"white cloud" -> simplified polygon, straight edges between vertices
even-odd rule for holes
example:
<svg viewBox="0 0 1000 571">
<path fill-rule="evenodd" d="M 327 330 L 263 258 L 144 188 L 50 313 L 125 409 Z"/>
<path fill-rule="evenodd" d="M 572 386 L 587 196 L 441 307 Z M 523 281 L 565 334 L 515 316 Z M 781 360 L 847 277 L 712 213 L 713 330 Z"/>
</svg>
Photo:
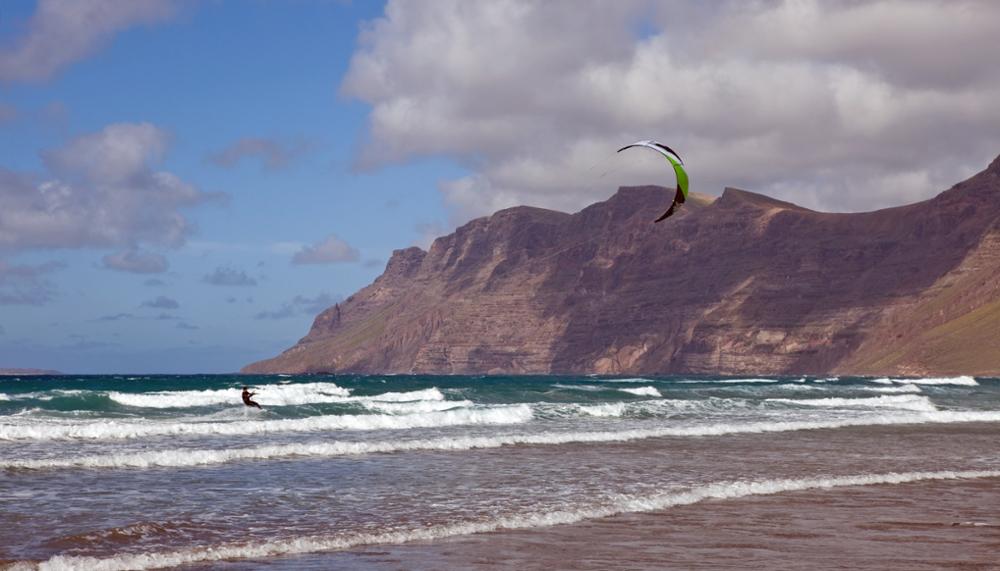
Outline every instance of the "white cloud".
<svg viewBox="0 0 1000 571">
<path fill-rule="evenodd" d="M 305 246 L 293 255 L 292 263 L 297 265 L 304 264 L 324 264 L 344 262 L 354 262 L 360 260 L 360 254 L 358 250 L 343 240 L 332 234 L 319 243 Z"/>
<path fill-rule="evenodd" d="M 0 49 L 0 81 L 36 81 L 46 79 L 63 68 L 94 53 L 116 33 L 136 24 L 152 23 L 168 18 L 173 12 L 171 0 L 39 0 L 37 9 L 25 27 L 25 33 L 11 44 Z"/>
<path fill-rule="evenodd" d="M 705 3 L 513 1 L 500 3 L 437 0 L 424 2 L 390 0 L 383 15 L 366 29 L 341 87 L 342 94 L 370 103 L 369 137 L 357 160 L 364 169 L 434 155 L 452 156 L 472 172 L 464 178 L 442 182 L 440 189 L 456 223 L 518 203 L 573 210 L 608 196 L 620 185 L 651 183 L 673 185 L 670 170 L 638 156 L 614 155 L 620 145 L 644 138 L 660 138 L 682 153 L 691 175 L 693 190 L 717 195 L 727 184 L 768 193 L 808 206 L 840 210 L 865 210 L 927 197 L 985 166 L 1000 150 L 1000 69 L 994 61 L 1000 29 L 1000 5 L 982 0 L 881 0 L 867 3 L 810 1 Z"/>
<path fill-rule="evenodd" d="M 183 215 L 183 209 L 200 205 L 213 198 L 175 175 L 155 168 L 167 148 L 168 140 L 165 132 L 148 123 L 111 125 L 98 132 L 80 136 L 61 148 L 42 152 L 49 174 L 42 178 L 0 169 L 0 249 L 17 250 L 44 248 L 124 247 L 133 252 L 142 243 L 171 247 L 180 247 L 193 230 L 193 224 Z M 129 254 L 123 253 L 105 258 L 105 265 L 123 270 Z"/>
</svg>

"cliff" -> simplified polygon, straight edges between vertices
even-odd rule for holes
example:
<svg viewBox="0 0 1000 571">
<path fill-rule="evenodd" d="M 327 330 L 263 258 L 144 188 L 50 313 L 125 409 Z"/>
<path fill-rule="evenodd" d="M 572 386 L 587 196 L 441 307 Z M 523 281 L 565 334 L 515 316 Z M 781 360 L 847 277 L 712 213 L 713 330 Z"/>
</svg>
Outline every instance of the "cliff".
<svg viewBox="0 0 1000 571">
<path fill-rule="evenodd" d="M 395 251 L 382 276 L 340 304 L 319 314 L 306 337 L 279 356 L 247 366 L 245 372 L 477 373 L 736 374 L 1000 374 L 1000 157 L 985 170 L 928 201 L 856 215 L 823 213 L 730 187 L 716 200 L 696 196 L 668 222 L 652 224 L 671 192 L 659 187 L 625 187 L 608 200 L 572 214 L 519 206 L 473 221 L 436 240 L 427 252 L 416 248 Z"/>
</svg>

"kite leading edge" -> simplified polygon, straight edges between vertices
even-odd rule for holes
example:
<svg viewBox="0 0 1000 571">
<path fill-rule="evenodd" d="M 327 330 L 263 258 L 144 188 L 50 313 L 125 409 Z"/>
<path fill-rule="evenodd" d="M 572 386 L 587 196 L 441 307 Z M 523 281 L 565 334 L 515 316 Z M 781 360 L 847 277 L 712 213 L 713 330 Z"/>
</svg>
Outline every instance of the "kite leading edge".
<svg viewBox="0 0 1000 571">
<path fill-rule="evenodd" d="M 665 213 L 653 222 L 659 222 L 671 216 L 687 199 L 689 183 L 687 174 L 683 167 L 683 162 L 677 153 L 664 144 L 654 140 L 644 140 L 625 146 L 617 151 L 620 152 L 633 147 L 645 147 L 659 153 L 664 156 L 673 167 L 676 177 L 676 191 L 672 203 Z"/>
</svg>

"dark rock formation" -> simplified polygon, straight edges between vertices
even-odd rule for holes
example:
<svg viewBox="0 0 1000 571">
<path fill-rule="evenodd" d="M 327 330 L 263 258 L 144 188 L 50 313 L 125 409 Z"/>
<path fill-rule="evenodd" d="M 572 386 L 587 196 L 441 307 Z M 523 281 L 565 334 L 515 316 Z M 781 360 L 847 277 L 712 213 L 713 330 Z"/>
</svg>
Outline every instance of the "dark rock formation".
<svg viewBox="0 0 1000 571">
<path fill-rule="evenodd" d="M 428 252 L 415 248 L 395 251 L 383 275 L 338 306 L 318 315 L 309 334 L 280 356 L 247 366 L 245 372 L 486 373 L 719 373 L 1000 374 L 1000 158 L 986 170 L 927 201 L 873 212 L 850 214 L 820 213 L 747 191 L 729 188 L 716 200 L 693 196 L 680 212 L 664 223 L 652 225 L 670 192 L 658 187 L 623 187 L 611 198 L 572 215 L 530 207 L 511 208 L 469 223 L 433 243 Z"/>
</svg>

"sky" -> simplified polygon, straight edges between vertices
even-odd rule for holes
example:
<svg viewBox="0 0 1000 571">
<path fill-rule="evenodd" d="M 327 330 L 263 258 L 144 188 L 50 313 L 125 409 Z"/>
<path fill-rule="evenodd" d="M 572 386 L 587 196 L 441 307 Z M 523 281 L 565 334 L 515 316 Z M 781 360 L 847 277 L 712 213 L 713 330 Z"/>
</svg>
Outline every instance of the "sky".
<svg viewBox="0 0 1000 571">
<path fill-rule="evenodd" d="M 824 211 L 867 211 L 927 199 L 983 168 L 1000 153 L 1000 3 L 985 0 L 763 1 L 413 0 L 400 1 L 242 0 L 4 0 L 0 5 L 0 367 L 36 367 L 72 373 L 225 373 L 286 349 L 306 333 L 316 313 L 365 286 L 380 274 L 394 249 L 422 246 L 473 218 L 521 203 L 571 212 L 609 197 L 623 184 L 672 184 L 671 173 L 656 157 L 613 152 L 638 139 L 660 139 L 682 154 L 695 192 L 718 196 L 726 186 L 748 189 Z"/>
</svg>

